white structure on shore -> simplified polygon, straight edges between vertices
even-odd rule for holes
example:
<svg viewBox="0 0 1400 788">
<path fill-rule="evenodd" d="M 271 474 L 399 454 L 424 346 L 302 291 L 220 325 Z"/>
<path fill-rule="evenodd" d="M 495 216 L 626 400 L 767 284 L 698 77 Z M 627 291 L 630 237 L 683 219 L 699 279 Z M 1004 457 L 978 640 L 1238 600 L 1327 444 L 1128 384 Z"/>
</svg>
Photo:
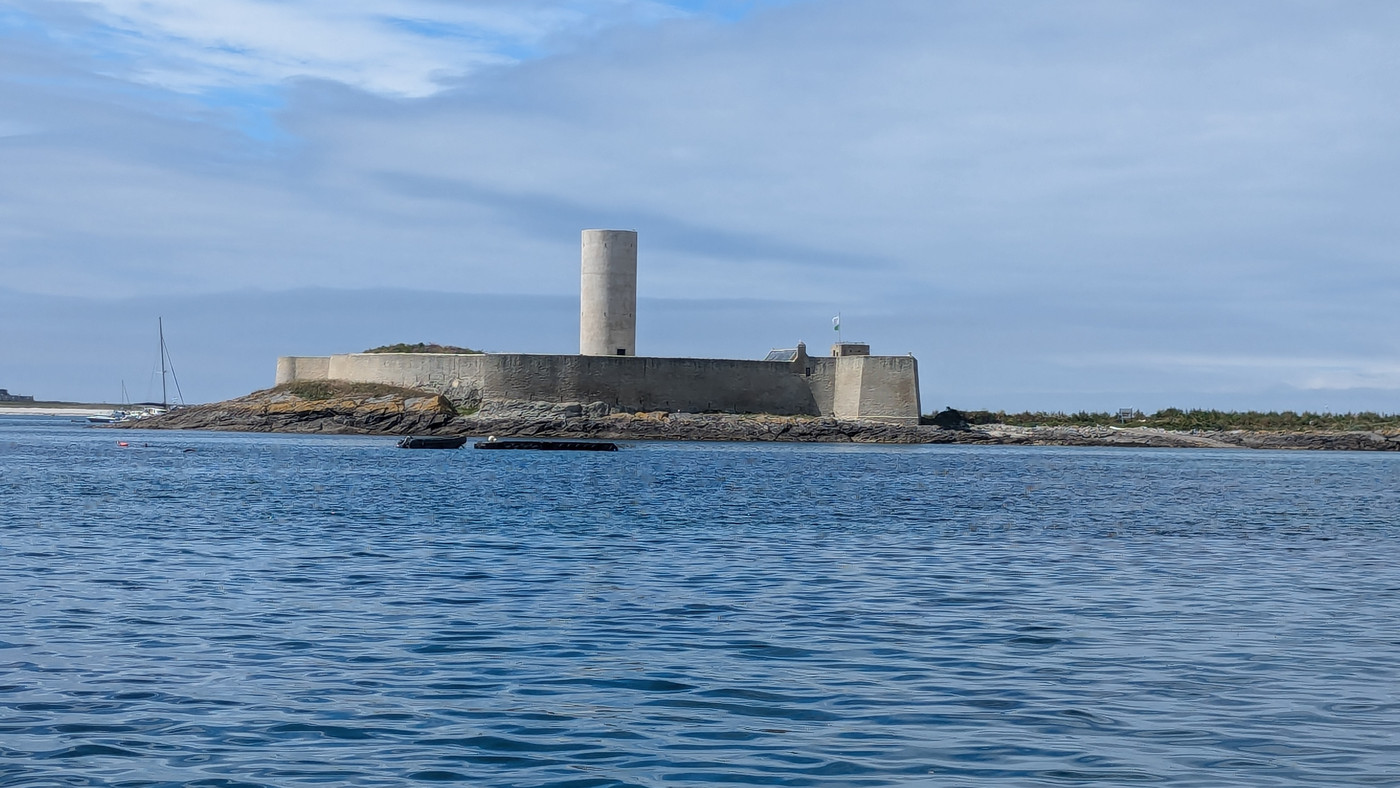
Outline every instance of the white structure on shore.
<svg viewBox="0 0 1400 788">
<path fill-rule="evenodd" d="M 633 231 L 584 230 L 582 236 L 580 319 L 580 355 L 359 353 L 317 357 L 291 356 L 278 358 L 276 384 L 328 379 L 385 384 L 440 393 L 459 404 L 474 408 L 485 402 L 536 401 L 555 403 L 603 403 L 615 410 L 634 411 L 710 412 L 821 416 L 917 424 L 920 413 L 917 361 L 911 356 L 871 356 L 867 346 L 849 342 L 834 346 L 830 357 L 810 357 L 801 343 L 794 349 L 771 352 L 765 360 L 638 357 L 636 353 L 637 234 Z"/>
<path fill-rule="evenodd" d="M 587 356 L 636 356 L 636 342 L 637 232 L 624 230 L 583 230 L 582 235 L 580 318 L 580 354 Z"/>
</svg>

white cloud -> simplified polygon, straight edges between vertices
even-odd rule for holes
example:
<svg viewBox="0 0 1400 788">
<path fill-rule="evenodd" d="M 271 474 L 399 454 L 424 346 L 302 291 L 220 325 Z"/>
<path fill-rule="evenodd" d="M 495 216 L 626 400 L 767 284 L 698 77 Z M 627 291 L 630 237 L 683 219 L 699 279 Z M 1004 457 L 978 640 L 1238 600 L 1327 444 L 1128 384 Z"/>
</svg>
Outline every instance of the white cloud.
<svg viewBox="0 0 1400 788">
<path fill-rule="evenodd" d="M 590 225 L 641 229 L 644 297 L 758 298 L 810 302 L 814 326 L 770 341 L 817 340 L 837 308 L 878 347 L 917 352 L 944 383 L 968 391 L 1139 391 L 1271 386 L 1400 386 L 1383 360 L 1400 355 L 1393 208 L 1400 167 L 1397 149 L 1400 9 L 1361 1 L 1343 15 L 1303 2 L 1229 5 L 1183 13 L 1174 2 L 1028 4 L 1012 15 L 981 2 L 872 0 L 858 4 L 817 0 L 718 25 L 643 2 L 307 2 L 100 0 L 40 36 L 13 36 L 0 51 L 0 252 L 6 285 L 24 291 L 108 296 L 324 286 L 424 288 L 442 292 L 570 294 L 577 285 L 577 230 Z M 245 112 L 272 112 L 283 134 L 270 142 L 237 132 Z M 1165 361 L 1229 357 L 1311 360 L 1307 363 L 1191 366 Z M 255 108 L 209 100 L 219 86 L 264 91 Z M 551 53 L 501 67 L 521 46 Z M 703 348 L 678 337 L 672 347 L 703 355 Z M 99 43 L 125 57 L 93 57 Z M 1345 354 L 1339 367 L 1314 362 Z"/>
<path fill-rule="evenodd" d="M 126 60 L 115 73 L 178 91 L 255 87 L 297 78 L 329 79 L 376 93 L 414 97 L 430 95 L 480 68 L 517 61 L 520 52 L 536 48 L 557 37 L 577 35 L 615 24 L 679 16 L 671 7 L 654 0 L 301 0 L 292 3 L 261 0 L 81 0 L 98 28 L 76 34 Z"/>
<path fill-rule="evenodd" d="M 1149 370 L 1163 376 L 1194 375 L 1236 385 L 1242 380 L 1266 378 L 1303 391 L 1344 391 L 1356 389 L 1400 389 L 1400 361 L 1393 357 L 1357 356 L 1243 355 L 1229 352 L 1180 354 L 1148 352 L 1128 355 L 1085 353 L 1056 356 L 1057 363 L 1079 369 L 1113 367 Z"/>
<path fill-rule="evenodd" d="M 372 259 L 403 224 L 418 227 L 415 265 L 456 282 L 502 281 L 495 266 L 432 258 L 480 221 L 478 234 L 522 244 L 541 227 L 584 219 L 646 225 L 653 250 L 670 245 L 672 273 L 656 283 L 666 295 L 689 290 L 699 259 L 747 272 L 754 287 L 831 288 L 831 269 L 859 269 L 856 287 L 865 293 L 931 286 L 1033 292 L 1065 282 L 1095 292 L 1125 279 L 1138 288 L 1190 289 L 1198 281 L 1299 290 L 1309 268 L 1324 253 L 1340 278 L 1367 279 L 1389 271 L 1390 223 L 1381 182 L 1358 190 L 1359 181 L 1397 166 L 1389 135 L 1400 123 L 1380 76 L 1357 83 L 1357 75 L 1394 60 L 1381 13 L 1371 27 L 1294 10 L 1267 20 L 1221 11 L 1207 19 L 1219 40 L 1197 41 L 1202 17 L 1174 17 L 1167 4 L 1139 3 L 1105 15 L 1095 2 L 1009 17 L 972 4 L 875 0 L 860 8 L 832 2 L 792 7 L 728 27 L 692 23 L 613 28 L 572 52 L 478 75 L 467 87 L 415 100 L 385 100 L 321 83 L 297 84 L 278 118 L 293 137 L 287 148 L 261 152 L 202 129 L 188 105 L 148 106 L 124 96 L 120 114 L 163 113 L 160 123 L 97 116 L 72 136 L 17 165 L 35 174 L 14 188 L 19 203 L 48 206 L 35 223 L 65 221 L 62 173 L 86 180 L 78 200 L 132 228 L 159 226 L 160 212 L 206 209 L 208 231 L 148 239 L 177 247 L 230 233 L 250 257 L 260 238 L 306 252 L 305 277 L 333 274 L 366 282 L 378 274 Z M 665 12 L 641 2 L 318 2 L 93 0 L 109 22 L 158 52 L 146 71 L 199 82 L 220 73 L 255 82 L 305 74 L 391 93 L 434 92 L 434 73 L 461 73 L 502 41 L 534 41 L 575 24 L 598 27 L 600 16 Z M 421 35 L 385 22 L 385 18 L 426 19 L 439 27 L 481 31 L 490 44 Z M 221 266 L 206 273 L 211 286 L 227 282 Z M 210 167 L 248 154 L 252 165 Z M 279 226 L 268 214 L 297 218 Z"/>
</svg>

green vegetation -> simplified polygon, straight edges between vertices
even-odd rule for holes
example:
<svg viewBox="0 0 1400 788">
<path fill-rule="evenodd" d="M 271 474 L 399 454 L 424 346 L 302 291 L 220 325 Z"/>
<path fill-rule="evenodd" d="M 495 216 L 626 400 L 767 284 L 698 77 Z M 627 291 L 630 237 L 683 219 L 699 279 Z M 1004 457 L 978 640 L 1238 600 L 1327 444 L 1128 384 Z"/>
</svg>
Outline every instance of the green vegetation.
<svg viewBox="0 0 1400 788">
<path fill-rule="evenodd" d="M 432 343 L 401 343 L 382 346 L 366 350 L 365 353 L 418 353 L 441 354 L 483 354 L 484 351 L 462 347 Z"/>
<path fill-rule="evenodd" d="M 1073 414 L 1034 412 L 1013 413 L 984 411 L 960 411 L 962 418 L 969 424 L 1004 424 L 1014 426 L 1124 426 L 1148 427 L 1182 431 L 1196 430 L 1211 431 L 1239 430 L 1262 431 L 1386 431 L 1400 429 L 1400 414 L 1380 414 L 1372 412 L 1340 414 L 1284 411 L 1280 412 L 1243 412 L 1168 408 L 1149 415 L 1136 412 L 1125 422 L 1118 414 L 1081 411 Z M 921 417 L 921 423 L 934 424 L 934 413 Z"/>
<path fill-rule="evenodd" d="M 434 396 L 433 393 L 381 384 L 367 383 L 358 383 L 334 380 L 309 380 L 289 383 L 275 387 L 272 391 L 290 394 L 305 400 L 318 401 L 346 397 L 369 397 L 388 396 L 415 397 Z"/>
</svg>

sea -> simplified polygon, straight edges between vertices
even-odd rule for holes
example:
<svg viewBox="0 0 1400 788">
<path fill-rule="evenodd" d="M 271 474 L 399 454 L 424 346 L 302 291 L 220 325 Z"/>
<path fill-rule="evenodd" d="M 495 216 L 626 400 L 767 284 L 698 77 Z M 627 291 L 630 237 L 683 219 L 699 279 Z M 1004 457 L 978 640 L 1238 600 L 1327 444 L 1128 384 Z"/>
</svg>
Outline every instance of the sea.
<svg viewBox="0 0 1400 788">
<path fill-rule="evenodd" d="M 1400 786 L 1400 454 L 1102 448 L 635 442 L 614 453 L 396 449 L 393 438 L 96 429 L 53 417 L 0 417 L 0 786 L 487 786 L 589 788 L 601 786 Z"/>
</svg>

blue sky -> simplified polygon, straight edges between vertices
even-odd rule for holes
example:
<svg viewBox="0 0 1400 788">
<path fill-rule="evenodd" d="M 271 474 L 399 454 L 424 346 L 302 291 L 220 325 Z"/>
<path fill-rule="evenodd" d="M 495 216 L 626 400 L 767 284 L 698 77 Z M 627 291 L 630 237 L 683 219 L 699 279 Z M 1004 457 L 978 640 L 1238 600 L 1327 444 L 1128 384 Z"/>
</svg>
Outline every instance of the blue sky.
<svg viewBox="0 0 1400 788">
<path fill-rule="evenodd" d="M 1400 112 L 1400 6 L 1386 2 L 1109 0 L 682 2 L 651 0 L 88 0 L 0 0 L 0 388 L 54 399 L 111 399 L 150 375 L 155 318 L 164 315 L 186 395 L 197 402 L 232 397 L 270 384 L 276 355 L 347 352 L 394 341 L 434 341 L 527 352 L 576 352 L 578 230 L 591 226 L 640 231 L 639 353 L 761 358 L 770 347 L 831 342 L 830 316 L 841 311 L 846 337 L 920 358 L 925 407 L 1034 409 L 1205 407 L 1400 411 L 1400 266 L 1396 266 Z"/>
</svg>

